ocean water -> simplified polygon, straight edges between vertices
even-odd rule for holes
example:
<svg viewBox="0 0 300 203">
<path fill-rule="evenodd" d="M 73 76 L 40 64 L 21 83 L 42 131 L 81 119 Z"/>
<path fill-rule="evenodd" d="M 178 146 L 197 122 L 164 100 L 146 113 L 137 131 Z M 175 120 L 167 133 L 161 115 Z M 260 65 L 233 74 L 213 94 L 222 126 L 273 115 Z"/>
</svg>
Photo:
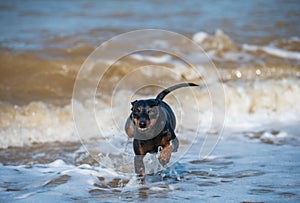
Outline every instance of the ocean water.
<svg viewBox="0 0 300 203">
<path fill-rule="evenodd" d="M 0 2 L 0 174 L 0 202 L 161 202 L 300 202 L 300 197 L 300 35 L 300 9 L 298 1 L 105 1 L 15 1 Z M 170 164 L 165 167 L 160 166 L 156 154 L 147 155 L 144 160 L 147 172 L 146 184 L 140 184 L 134 175 L 132 140 L 124 133 L 124 124 L 130 112 L 130 101 L 142 98 L 154 98 L 161 89 L 182 82 L 193 82 L 201 84 L 201 88 L 178 89 L 164 99 L 173 109 L 177 119 L 176 133 L 180 143 L 179 152 L 173 153 Z"/>
</svg>

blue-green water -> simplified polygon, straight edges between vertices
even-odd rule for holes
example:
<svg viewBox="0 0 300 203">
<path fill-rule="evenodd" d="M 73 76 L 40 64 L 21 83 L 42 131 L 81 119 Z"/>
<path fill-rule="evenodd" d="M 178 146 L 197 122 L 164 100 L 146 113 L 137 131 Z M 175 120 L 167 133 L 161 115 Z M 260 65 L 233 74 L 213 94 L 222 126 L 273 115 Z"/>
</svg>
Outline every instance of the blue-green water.
<svg viewBox="0 0 300 203">
<path fill-rule="evenodd" d="M 117 34 L 138 29 L 164 29 L 180 33 L 186 35 L 190 35 L 200 31 L 211 33 L 218 29 L 222 30 L 234 39 L 240 43 L 246 43 L 255 42 L 260 43 L 275 38 L 288 38 L 298 36 L 300 32 L 299 22 L 300 18 L 299 2 L 295 0 L 293 1 L 274 0 L 268 1 L 259 0 L 249 1 L 236 1 L 232 0 L 224 1 L 120 1 L 29 1 L 14 1 L 1 1 L 0 6 L 0 41 L 1 45 L 18 49 L 28 49 L 43 48 L 44 45 L 51 46 L 51 44 L 46 41 L 58 36 L 75 37 L 78 39 L 86 38 L 90 40 L 106 40 Z M 98 33 L 92 37 L 91 31 Z"/>
</svg>

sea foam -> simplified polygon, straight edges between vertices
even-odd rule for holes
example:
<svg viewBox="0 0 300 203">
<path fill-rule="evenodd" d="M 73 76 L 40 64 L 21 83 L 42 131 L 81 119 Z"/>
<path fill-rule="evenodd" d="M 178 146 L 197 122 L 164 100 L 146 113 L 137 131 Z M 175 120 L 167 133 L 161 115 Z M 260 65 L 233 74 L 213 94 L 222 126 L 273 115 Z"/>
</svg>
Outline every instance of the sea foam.
<svg viewBox="0 0 300 203">
<path fill-rule="evenodd" d="M 128 97 L 135 94 L 127 90 L 121 90 L 115 94 L 113 103 L 106 103 L 98 99 L 93 100 L 88 100 L 84 103 L 79 103 L 77 113 L 80 118 L 77 122 L 79 122 L 83 133 L 79 137 L 75 128 L 78 123 L 74 122 L 73 117 L 73 113 L 71 104 L 63 106 L 56 106 L 41 102 L 32 102 L 27 105 L 21 106 L 15 106 L 5 103 L 1 103 L 0 120 L 0 148 L 6 148 L 12 146 L 19 146 L 30 145 L 36 143 L 54 142 L 56 141 L 61 142 L 87 140 L 94 138 L 105 139 L 125 139 L 124 124 L 130 112 L 130 102 L 132 98 Z M 224 84 L 226 122 L 225 127 L 251 126 L 260 125 L 268 121 L 276 121 L 285 123 L 299 119 L 300 111 L 300 85 L 297 79 L 290 78 L 277 80 L 272 79 L 266 80 L 242 83 L 238 81 Z M 174 110 L 177 118 L 177 130 L 181 133 L 186 130 L 191 131 L 197 131 L 197 126 L 202 129 L 208 129 L 212 121 L 213 108 L 209 92 L 214 91 L 212 86 L 208 86 L 208 88 L 199 90 L 194 94 L 186 90 L 179 90 L 170 96 L 166 97 L 166 100 Z M 96 120 L 97 126 L 91 126 L 91 119 Z M 135 98 L 144 98 L 144 95 L 135 95 Z M 86 114 L 85 111 L 94 111 L 93 114 Z M 127 97 L 127 103 L 122 101 Z M 94 115 L 94 118 L 89 116 Z"/>
</svg>

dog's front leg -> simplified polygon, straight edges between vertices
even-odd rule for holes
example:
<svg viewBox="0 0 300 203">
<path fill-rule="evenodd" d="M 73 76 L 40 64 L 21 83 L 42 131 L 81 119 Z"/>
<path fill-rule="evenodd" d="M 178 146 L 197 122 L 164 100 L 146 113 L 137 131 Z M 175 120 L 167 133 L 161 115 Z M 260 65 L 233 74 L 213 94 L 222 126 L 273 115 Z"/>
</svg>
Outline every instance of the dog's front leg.
<svg viewBox="0 0 300 203">
<path fill-rule="evenodd" d="M 164 166 L 169 163 L 172 151 L 173 151 L 173 146 L 170 144 L 166 144 L 168 145 L 165 145 L 160 153 L 159 160 L 160 164 Z"/>
<path fill-rule="evenodd" d="M 137 174 L 140 179 L 142 184 L 146 183 L 145 182 L 145 168 L 144 164 L 143 159 L 145 155 L 135 155 L 134 160 L 135 173 Z"/>
<path fill-rule="evenodd" d="M 173 130 L 170 130 L 171 128 L 167 130 L 166 136 L 163 137 L 161 143 L 163 147 L 162 151 L 160 153 L 159 162 L 164 166 L 168 164 L 170 160 L 172 152 L 175 151 L 177 151 L 178 145 L 178 141 L 175 134 Z M 174 144 L 176 145 L 174 146 L 173 147 L 172 139 L 175 140 Z"/>
</svg>

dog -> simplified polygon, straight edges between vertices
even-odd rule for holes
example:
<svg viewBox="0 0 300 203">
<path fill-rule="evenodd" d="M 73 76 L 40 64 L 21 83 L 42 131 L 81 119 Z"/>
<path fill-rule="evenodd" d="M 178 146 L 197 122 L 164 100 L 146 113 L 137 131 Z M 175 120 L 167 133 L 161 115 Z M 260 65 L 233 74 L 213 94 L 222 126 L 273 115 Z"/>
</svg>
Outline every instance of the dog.
<svg viewBox="0 0 300 203">
<path fill-rule="evenodd" d="M 179 146 L 179 142 L 175 134 L 176 120 L 175 116 L 171 108 L 167 103 L 163 101 L 164 97 L 174 90 L 184 87 L 195 86 L 199 85 L 192 83 L 181 83 L 168 88 L 159 93 L 155 99 L 137 100 L 131 102 L 132 107 L 131 112 L 125 124 L 125 130 L 128 137 L 133 138 L 133 147 L 135 155 L 134 160 L 134 164 L 135 172 L 138 176 L 141 182 L 145 184 L 145 167 L 143 161 L 144 156 L 148 153 L 157 153 L 160 151 L 159 161 L 164 167 L 169 162 L 172 152 L 176 152 Z"/>
</svg>

